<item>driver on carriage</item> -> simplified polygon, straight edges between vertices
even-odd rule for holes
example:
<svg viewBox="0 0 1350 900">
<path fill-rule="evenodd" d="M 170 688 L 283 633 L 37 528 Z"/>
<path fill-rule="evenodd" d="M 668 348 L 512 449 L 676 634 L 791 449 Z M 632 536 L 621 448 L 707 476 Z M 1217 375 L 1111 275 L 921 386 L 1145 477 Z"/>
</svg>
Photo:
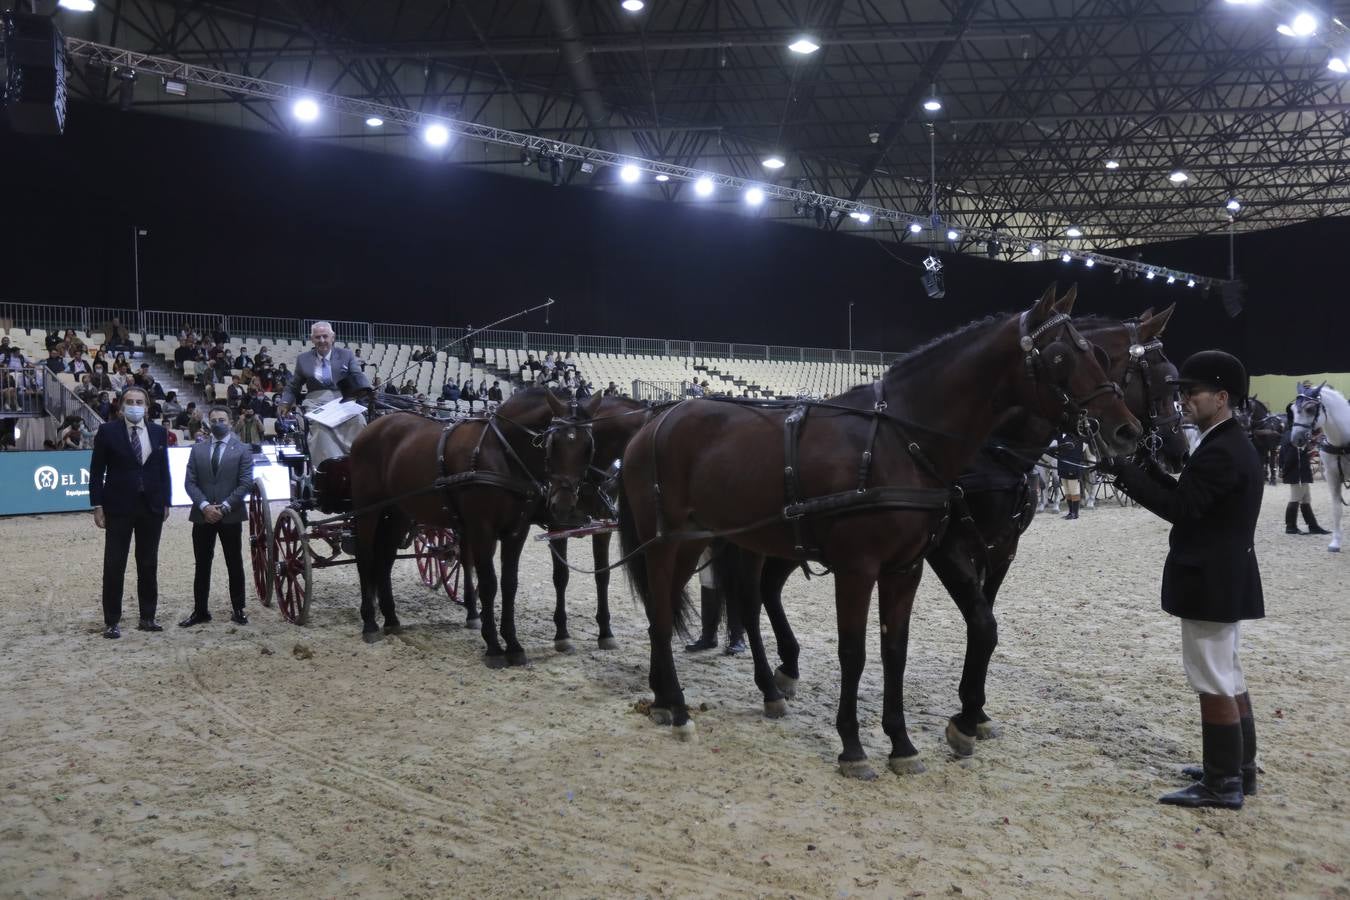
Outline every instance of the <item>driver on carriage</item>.
<svg viewBox="0 0 1350 900">
<path fill-rule="evenodd" d="M 369 387 L 354 354 L 348 349 L 334 346 L 334 332 L 329 321 L 314 322 L 311 328 L 312 349 L 301 353 L 296 360 L 293 377 L 286 386 L 278 412 L 282 415 L 301 400 L 302 388 L 304 392 L 302 408 L 308 413 L 318 406 Z M 313 420 L 309 421 L 309 459 L 315 471 L 324 460 L 348 454 L 356 437 L 365 426 L 365 416 L 358 414 L 331 428 Z"/>
</svg>

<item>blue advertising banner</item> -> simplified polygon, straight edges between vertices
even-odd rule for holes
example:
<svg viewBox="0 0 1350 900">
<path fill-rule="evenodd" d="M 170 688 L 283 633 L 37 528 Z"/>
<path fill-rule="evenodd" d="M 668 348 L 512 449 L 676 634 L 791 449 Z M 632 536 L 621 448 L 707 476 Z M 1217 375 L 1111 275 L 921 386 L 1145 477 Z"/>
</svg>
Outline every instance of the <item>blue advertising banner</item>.
<svg viewBox="0 0 1350 900">
<path fill-rule="evenodd" d="M 0 452 L 0 515 L 89 510 L 89 479 L 90 451 Z"/>
</svg>

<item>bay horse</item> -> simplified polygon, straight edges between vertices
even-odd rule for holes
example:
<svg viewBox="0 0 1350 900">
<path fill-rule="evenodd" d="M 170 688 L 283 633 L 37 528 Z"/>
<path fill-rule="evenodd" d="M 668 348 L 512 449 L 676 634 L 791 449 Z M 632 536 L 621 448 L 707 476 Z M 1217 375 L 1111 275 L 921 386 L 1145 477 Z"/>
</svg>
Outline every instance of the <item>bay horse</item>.
<svg viewBox="0 0 1350 900">
<path fill-rule="evenodd" d="M 1295 446 L 1301 449 L 1306 446 L 1315 431 L 1320 427 L 1324 433 L 1319 446 L 1323 474 L 1331 494 L 1332 534 L 1327 550 L 1331 552 L 1340 552 L 1342 545 L 1342 520 L 1346 494 L 1350 492 L 1350 402 L 1339 392 L 1325 383 L 1300 393 L 1293 403 L 1293 421 L 1291 429 L 1291 439 Z"/>
<path fill-rule="evenodd" d="M 1278 452 L 1285 426 L 1285 418 L 1272 413 L 1265 403 L 1252 394 L 1245 411 L 1245 425 L 1252 443 L 1265 464 L 1270 485 L 1277 485 L 1279 471 Z"/>
<path fill-rule="evenodd" d="M 897 773 L 912 772 L 920 761 L 905 728 L 902 691 L 910 614 L 925 552 L 941 537 L 948 515 L 952 484 L 1008 409 L 1025 408 L 1052 420 L 1068 413 L 1118 453 L 1132 451 L 1141 428 L 1068 316 L 1074 290 L 1056 307 L 1053 284 L 1029 311 L 978 321 L 936 340 L 894 363 L 881 380 L 826 402 L 739 403 L 711 400 L 687 400 L 651 420 L 624 451 L 620 498 L 620 533 L 625 555 L 643 551 L 628 572 L 648 615 L 651 650 L 652 718 L 687 740 L 695 733 L 673 663 L 672 631 L 685 628 L 690 606 L 682 588 L 711 538 L 721 537 L 758 555 L 820 560 L 834 569 L 842 685 L 836 726 L 844 747 L 838 761 L 845 776 L 874 779 L 857 732 L 857 690 L 865 659 L 865 629 L 873 585 L 879 586 L 884 693 L 882 726 L 893 743 L 888 766 Z"/>
<path fill-rule="evenodd" d="M 967 515 L 951 526 L 925 557 L 962 614 L 968 632 L 960 688 L 961 711 L 950 718 L 945 732 L 949 744 L 959 757 L 972 755 L 976 740 L 994 736 L 996 728 L 984 710 L 988 665 L 999 640 L 993 604 L 1015 557 L 1019 542 L 1037 510 L 1028 480 L 1062 424 L 1022 412 L 1002 424 L 971 465 L 955 482 L 962 489 Z M 1182 427 L 1175 386 L 1176 369 L 1164 354 L 1160 337 L 1175 307 L 1156 315 L 1146 311 L 1138 321 L 1076 320 L 1082 334 L 1107 356 L 1106 375 L 1122 386 L 1123 399 L 1144 428 L 1135 456 L 1148 456 L 1170 472 L 1178 472 L 1190 452 Z M 782 587 L 800 562 L 781 559 L 764 560 L 758 585 L 749 581 L 756 564 L 742 549 L 727 546 L 718 553 L 714 564 L 720 585 L 743 604 L 742 613 L 755 662 L 755 679 L 764 694 L 765 715 L 773 719 L 784 714 L 797 684 L 799 647 L 782 607 Z M 772 673 L 758 628 L 761 602 L 773 628 L 781 663 Z"/>
<path fill-rule="evenodd" d="M 594 457 L 582 486 L 578 509 L 589 520 L 616 518 L 612 496 L 617 487 L 612 469 L 620 459 L 628 443 L 654 411 L 650 404 L 628 398 L 601 396 L 590 423 L 595 448 Z M 608 598 L 610 532 L 591 534 L 597 601 L 598 648 L 603 650 L 617 649 L 618 644 L 612 632 Z M 567 537 L 550 541 L 553 583 L 555 590 L 555 651 L 570 652 L 574 649 L 567 625 L 566 592 L 570 578 Z"/>
<path fill-rule="evenodd" d="M 456 530 L 465 573 L 465 601 L 469 628 L 475 623 L 478 601 L 482 602 L 480 630 L 486 645 L 485 662 L 491 668 L 527 664 L 527 657 L 516 636 L 514 610 L 519 558 L 530 525 L 545 507 L 558 521 L 570 521 L 594 448 L 589 422 L 599 399 L 587 405 L 570 404 L 543 387 L 518 391 L 494 412 L 449 424 L 404 412 L 380 416 L 359 435 L 352 448 L 352 487 L 362 601 L 363 638 L 371 642 L 379 637 L 373 604 L 377 595 L 387 634 L 399 630 L 390 578 L 394 557 L 414 523 Z M 498 541 L 502 547 L 500 642 L 492 612 L 498 582 L 493 562 Z"/>
</svg>

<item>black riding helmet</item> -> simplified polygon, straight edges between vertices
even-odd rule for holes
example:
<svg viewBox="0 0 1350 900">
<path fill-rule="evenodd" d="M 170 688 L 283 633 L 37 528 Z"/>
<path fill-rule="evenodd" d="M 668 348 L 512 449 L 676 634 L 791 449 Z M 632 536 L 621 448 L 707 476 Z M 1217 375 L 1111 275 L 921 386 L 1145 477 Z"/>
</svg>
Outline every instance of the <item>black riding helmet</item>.
<svg viewBox="0 0 1350 900">
<path fill-rule="evenodd" d="M 1204 350 L 1196 353 L 1187 358 L 1181 367 L 1178 377 L 1171 382 L 1182 388 L 1200 386 L 1228 392 L 1231 406 L 1244 406 L 1248 398 L 1248 377 L 1244 365 L 1234 356 L 1221 350 Z"/>
</svg>

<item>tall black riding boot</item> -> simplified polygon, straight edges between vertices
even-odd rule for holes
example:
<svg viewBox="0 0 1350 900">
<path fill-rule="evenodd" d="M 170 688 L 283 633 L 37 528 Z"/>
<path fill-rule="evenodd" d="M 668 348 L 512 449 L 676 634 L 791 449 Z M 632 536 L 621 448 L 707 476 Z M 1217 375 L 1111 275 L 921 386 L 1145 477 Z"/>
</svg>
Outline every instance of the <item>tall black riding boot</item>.
<svg viewBox="0 0 1350 900">
<path fill-rule="evenodd" d="M 1332 532 L 1321 528 L 1316 519 L 1310 503 L 1302 503 L 1301 508 L 1304 521 L 1308 528 L 1308 534 L 1315 535 L 1326 535 Z"/>
<path fill-rule="evenodd" d="M 1243 762 L 1243 729 L 1240 723 L 1226 724 L 1202 723 L 1203 777 L 1188 787 L 1159 797 L 1159 803 L 1189 807 L 1215 807 L 1239 810 L 1243 804 L 1242 766 Z"/>
<path fill-rule="evenodd" d="M 701 635 L 699 639 L 685 646 L 686 652 L 696 652 L 714 649 L 718 646 L 717 641 L 717 633 L 721 612 L 721 601 L 716 589 L 701 586 L 700 591 L 701 621 Z"/>
<path fill-rule="evenodd" d="M 1258 794 L 1256 761 L 1257 743 L 1253 715 L 1244 715 L 1238 720 L 1241 731 L 1243 748 L 1241 770 L 1242 791 L 1245 797 Z M 1181 775 L 1196 781 L 1203 780 L 1205 771 L 1203 766 L 1189 765 L 1182 768 Z"/>
<path fill-rule="evenodd" d="M 1286 534 L 1295 535 L 1302 535 L 1307 533 L 1299 530 L 1297 526 L 1297 519 L 1300 505 L 1296 502 L 1289 502 L 1286 507 Z"/>
</svg>

